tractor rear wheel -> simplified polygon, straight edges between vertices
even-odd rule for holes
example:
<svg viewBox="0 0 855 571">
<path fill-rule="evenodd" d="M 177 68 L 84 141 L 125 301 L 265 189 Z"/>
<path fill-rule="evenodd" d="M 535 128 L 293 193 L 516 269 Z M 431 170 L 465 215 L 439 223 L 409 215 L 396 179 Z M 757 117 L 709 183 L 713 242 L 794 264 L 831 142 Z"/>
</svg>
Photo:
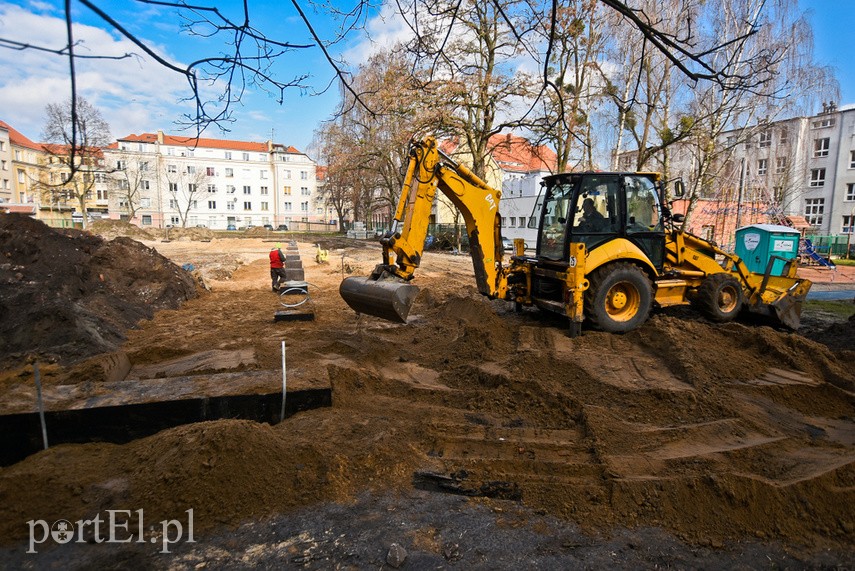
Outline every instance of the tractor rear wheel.
<svg viewBox="0 0 855 571">
<path fill-rule="evenodd" d="M 638 267 L 629 263 L 615 263 L 596 270 L 590 277 L 590 286 L 585 295 L 585 314 L 595 327 L 610 333 L 623 333 L 636 328 L 647 320 L 652 304 L 652 286 L 646 274 Z"/>
<path fill-rule="evenodd" d="M 731 321 L 736 318 L 743 306 L 743 290 L 738 280 L 728 273 L 716 273 L 708 276 L 698 288 L 694 304 L 699 311 L 712 321 L 721 323 Z"/>
</svg>

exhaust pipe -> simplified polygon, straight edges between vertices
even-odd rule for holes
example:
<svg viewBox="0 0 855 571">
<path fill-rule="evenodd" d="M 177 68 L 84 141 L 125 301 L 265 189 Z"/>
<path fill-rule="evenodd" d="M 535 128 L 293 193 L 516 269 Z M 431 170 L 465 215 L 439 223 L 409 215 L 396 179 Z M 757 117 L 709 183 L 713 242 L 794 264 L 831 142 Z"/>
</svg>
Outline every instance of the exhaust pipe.
<svg viewBox="0 0 855 571">
<path fill-rule="evenodd" d="M 393 322 L 406 323 L 409 312 L 419 291 L 418 287 L 394 278 L 382 280 L 356 277 L 347 277 L 340 283 L 340 295 L 350 307 L 358 313 L 370 315 Z"/>
</svg>

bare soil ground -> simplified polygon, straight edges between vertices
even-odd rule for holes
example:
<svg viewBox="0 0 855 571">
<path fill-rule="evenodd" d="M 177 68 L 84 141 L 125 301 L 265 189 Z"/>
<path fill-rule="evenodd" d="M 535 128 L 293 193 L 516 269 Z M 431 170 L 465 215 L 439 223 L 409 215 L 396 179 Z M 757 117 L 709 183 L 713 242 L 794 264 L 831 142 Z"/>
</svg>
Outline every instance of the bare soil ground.
<svg viewBox="0 0 855 571">
<path fill-rule="evenodd" d="M 855 372 L 855 320 L 812 325 L 812 335 L 826 343 L 756 323 L 711 324 L 684 310 L 657 313 L 642 329 L 620 336 L 590 331 L 575 339 L 566 338 L 563 322 L 533 310 L 517 314 L 506 304 L 477 295 L 469 257 L 427 253 L 415 281 L 422 289 L 406 326 L 354 315 L 337 293 L 343 275 L 367 275 L 380 258 L 377 244 L 325 239 L 329 264 L 315 263 L 316 245 L 301 236 L 299 245 L 316 317 L 312 322 L 272 322 L 279 301 L 270 289 L 266 256 L 272 244 L 259 238 L 143 242 L 179 266 L 188 264 L 209 291 L 141 321 L 118 345 L 136 372 L 209 356 L 214 351 L 251 358 L 219 359 L 216 371 L 279 371 L 282 339 L 287 345 L 289 384 L 332 387 L 332 407 L 299 413 L 274 426 L 235 419 L 180 426 L 122 446 L 102 443 L 56 446 L 0 471 L 0 560 L 11 566 L 201 568 L 260 567 L 363 568 L 397 564 L 392 543 L 405 549 L 403 568 L 515 568 L 519 567 L 844 568 L 855 567 Z M 78 521 L 111 509 L 145 510 L 146 523 L 181 518 L 193 508 L 196 542 L 176 544 L 168 556 L 148 543 L 105 546 L 88 543 L 46 546 L 38 555 L 26 555 L 29 519 Z M 87 382 L 96 394 L 99 382 L 84 361 L 57 358 L 45 383 Z M 0 389 L 24 382 L 26 367 L 18 353 L 6 357 Z M 137 530 L 132 520 L 128 528 L 157 541 L 157 529 Z"/>
</svg>

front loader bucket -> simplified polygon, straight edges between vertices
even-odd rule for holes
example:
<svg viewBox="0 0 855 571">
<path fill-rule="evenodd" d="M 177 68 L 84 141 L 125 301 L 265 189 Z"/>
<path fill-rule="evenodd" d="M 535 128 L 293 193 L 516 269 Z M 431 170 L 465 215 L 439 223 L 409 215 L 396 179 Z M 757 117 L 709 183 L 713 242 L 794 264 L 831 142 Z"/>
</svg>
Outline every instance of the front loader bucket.
<svg viewBox="0 0 855 571">
<path fill-rule="evenodd" d="M 419 290 L 417 286 L 398 280 L 377 280 L 369 278 L 349 277 L 340 282 L 340 295 L 352 309 L 359 313 L 370 315 L 395 322 L 406 323 L 409 312 Z"/>
</svg>

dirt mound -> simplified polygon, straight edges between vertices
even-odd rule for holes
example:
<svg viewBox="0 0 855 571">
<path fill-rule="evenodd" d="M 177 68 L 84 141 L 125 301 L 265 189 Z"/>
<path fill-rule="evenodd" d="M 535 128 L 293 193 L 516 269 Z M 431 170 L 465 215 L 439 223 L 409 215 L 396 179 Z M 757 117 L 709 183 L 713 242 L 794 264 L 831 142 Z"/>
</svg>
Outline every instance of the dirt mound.
<svg viewBox="0 0 855 571">
<path fill-rule="evenodd" d="M 211 241 L 214 237 L 214 232 L 206 227 L 171 227 L 161 231 L 163 239 L 168 240 L 197 241 Z"/>
<path fill-rule="evenodd" d="M 123 348 L 133 365 L 152 365 L 210 350 L 233 351 L 253 349 L 255 369 L 277 371 L 281 361 L 280 342 L 288 341 L 289 385 L 331 386 L 332 407 L 298 413 L 273 427 L 233 419 L 180 427 L 125 445 L 62 445 L 0 470 L 0 541 L 24 539 L 30 518 L 77 520 L 107 509 L 145 509 L 146 520 L 181 519 L 185 509 L 195 509 L 197 527 L 226 529 L 321 502 L 336 502 L 347 520 L 394 518 L 385 513 L 350 513 L 348 505 L 366 489 L 392 493 L 413 489 L 452 492 L 481 503 L 506 501 L 604 533 L 618 527 L 663 529 L 697 545 L 718 546 L 727 541 L 783 542 L 788 546 L 820 546 L 852 553 L 854 524 L 851 507 L 855 498 L 855 376 L 840 352 L 797 334 L 748 323 L 712 324 L 690 313 L 658 312 L 641 328 L 622 336 L 589 331 L 576 338 L 566 337 L 566 321 L 531 309 L 517 314 L 511 306 L 475 294 L 470 260 L 433 254 L 418 282 L 421 289 L 407 325 L 392 324 L 349 311 L 337 291 L 343 272 L 302 256 L 317 317 L 312 322 L 271 323 L 277 303 L 268 286 L 267 244 L 258 243 L 256 259 L 236 269 L 229 286 L 157 315 L 129 334 Z M 375 250 L 348 250 L 347 255 L 368 268 L 376 256 Z M 849 322 L 828 336 L 849 334 Z M 758 557 L 745 564 L 758 567 L 766 562 Z"/>
<path fill-rule="evenodd" d="M 153 240 L 160 237 L 160 232 L 154 229 L 144 229 L 138 226 L 122 220 L 117 220 L 103 219 L 92 222 L 89 227 L 89 231 L 106 239 L 111 239 L 122 236 L 139 240 Z"/>
<path fill-rule="evenodd" d="M 108 241 L 89 233 L 69 230 L 58 231 L 28 217 L 15 215 L 0 215 L 0 316 L 0 358 L 33 353 L 67 362 L 91 355 L 115 350 L 124 338 L 125 331 L 141 319 L 150 318 L 157 309 L 177 307 L 180 302 L 196 296 L 195 284 L 192 277 L 155 251 L 129 238 L 121 237 Z"/>
</svg>

